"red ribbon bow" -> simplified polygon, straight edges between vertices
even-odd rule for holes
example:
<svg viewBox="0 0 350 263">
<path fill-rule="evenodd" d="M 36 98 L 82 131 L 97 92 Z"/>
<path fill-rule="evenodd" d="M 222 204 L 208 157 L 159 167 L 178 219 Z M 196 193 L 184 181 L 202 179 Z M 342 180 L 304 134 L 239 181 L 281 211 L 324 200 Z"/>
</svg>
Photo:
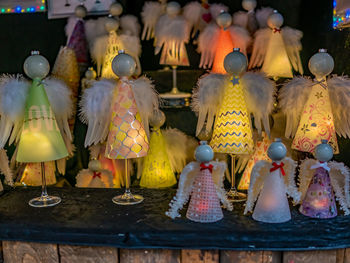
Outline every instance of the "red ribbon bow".
<svg viewBox="0 0 350 263">
<path fill-rule="evenodd" d="M 279 164 L 278 164 L 275 162 L 272 163 L 273 167 L 271 169 L 270 167 L 270 172 L 277 171 L 275 170 L 280 169 L 283 176 L 284 176 L 286 175 L 284 169 L 283 170 L 284 163 L 282 162 Z"/>
<path fill-rule="evenodd" d="M 93 179 L 96 179 L 94 178 L 99 177 L 101 180 L 101 172 L 93 172 Z"/>
<path fill-rule="evenodd" d="M 281 33 L 281 29 L 279 28 L 274 28 L 273 31 L 273 33 L 277 33 L 275 32 Z"/>
<path fill-rule="evenodd" d="M 210 164 L 207 166 L 203 163 L 201 163 L 200 166 L 200 171 L 202 171 L 208 169 L 212 174 L 213 166 L 212 164 Z"/>
</svg>

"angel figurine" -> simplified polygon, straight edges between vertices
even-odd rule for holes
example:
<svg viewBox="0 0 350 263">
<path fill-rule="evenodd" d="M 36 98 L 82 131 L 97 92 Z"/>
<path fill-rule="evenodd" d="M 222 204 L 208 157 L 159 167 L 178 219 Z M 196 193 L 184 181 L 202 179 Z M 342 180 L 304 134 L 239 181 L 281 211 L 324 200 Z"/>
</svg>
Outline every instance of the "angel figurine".
<svg viewBox="0 0 350 263">
<path fill-rule="evenodd" d="M 287 149 L 278 137 L 268 148 L 268 155 L 272 162 L 264 161 L 264 160 L 257 162 L 253 168 L 252 175 L 248 192 L 248 198 L 245 209 L 244 214 L 246 214 L 253 211 L 252 219 L 267 223 L 280 223 L 288 221 L 291 219 L 291 215 L 288 201 L 287 194 L 294 199 L 294 202 L 299 202 L 300 198 L 300 194 L 295 184 L 295 170 L 297 166 L 296 162 L 286 156 Z M 257 202 L 254 209 L 254 204 L 257 199 Z"/>
<path fill-rule="evenodd" d="M 101 164 L 98 160 L 93 159 L 92 161 L 91 159 L 88 165 L 88 169 L 84 169 L 80 171 L 76 177 L 76 187 L 102 188 L 113 188 L 113 176 L 112 172 L 108 170 L 102 169 Z"/>
<path fill-rule="evenodd" d="M 210 72 L 225 74 L 226 72 L 223 65 L 224 60 L 227 54 L 231 53 L 234 48 L 240 48 L 242 53 L 246 54 L 246 49 L 250 42 L 251 38 L 248 31 L 242 27 L 236 26 L 232 26 L 232 18 L 230 14 L 226 12 L 223 12 L 216 17 L 216 22 L 209 25 L 203 30 L 199 36 L 198 41 L 198 50 L 201 55 L 199 68 L 212 68 Z"/>
<path fill-rule="evenodd" d="M 104 80 L 96 81 L 91 87 L 85 90 L 80 104 L 82 121 L 88 124 L 88 128 L 85 140 L 85 147 L 95 144 L 106 142 L 106 147 L 105 156 L 110 159 L 125 159 L 125 165 L 126 175 L 128 170 L 128 159 L 142 157 L 146 156 L 148 151 L 149 125 L 149 119 L 158 107 L 158 97 L 150 80 L 145 77 L 142 77 L 135 80 L 130 78 L 134 73 L 136 66 L 136 62 L 131 56 L 124 53 L 124 51 L 119 51 L 119 55 L 115 57 L 112 63 L 112 69 L 119 79 L 117 81 L 109 80 Z M 118 204 L 128 205 L 142 202 L 143 197 L 130 194 L 130 182 L 127 175 L 126 177 L 126 191 L 124 195 L 115 197 L 112 201 Z"/>
<path fill-rule="evenodd" d="M 300 40 L 303 34 L 301 31 L 287 27 L 281 28 L 283 21 L 283 17 L 275 9 L 274 13 L 269 16 L 267 22 L 269 28 L 258 29 L 255 34 L 252 54 L 249 65 L 249 69 L 262 66 L 261 71 L 267 74 L 268 76 L 276 79 L 281 78 L 293 78 L 293 69 L 303 75 L 303 70 L 300 57 L 300 52 L 302 48 Z"/>
<path fill-rule="evenodd" d="M 350 88 L 350 81 L 347 76 L 335 76 L 327 77 L 332 71 L 334 67 L 334 60 L 324 49 L 320 49 L 319 52 L 312 56 L 309 61 L 309 68 L 311 73 L 315 76 L 314 80 L 304 77 L 296 77 L 288 83 L 280 90 L 279 99 L 281 108 L 287 119 L 285 136 L 294 138 L 292 144 L 292 148 L 299 151 L 312 153 L 315 147 L 324 139 L 332 146 L 334 154 L 339 153 L 336 132 L 339 136 L 350 137 L 350 124 L 347 112 L 350 110 L 350 98 L 349 94 Z"/>
<path fill-rule="evenodd" d="M 154 36 L 154 35 L 156 24 L 159 18 L 166 13 L 167 5 L 167 0 L 160 0 L 156 1 L 146 1 L 144 5 L 141 14 L 141 16 L 144 26 L 142 33 L 141 39 L 144 40 L 149 40 L 155 37 Z"/>
<path fill-rule="evenodd" d="M 159 129 L 165 123 L 165 116 L 163 112 L 157 109 L 150 120 L 150 124 L 153 128 L 150 138 L 150 147 L 148 155 L 143 159 L 138 168 L 138 173 L 141 178 L 140 183 L 140 187 L 151 188 L 160 188 L 169 187 L 177 183 L 175 173 L 180 173 L 184 167 L 188 158 L 188 150 L 195 142 L 179 130 L 175 129 Z"/>
<path fill-rule="evenodd" d="M 341 208 L 346 216 L 350 214 L 349 205 L 350 207 L 350 175 L 349 168 L 342 163 L 339 163 L 334 161 L 330 162 L 333 156 L 333 150 L 326 140 L 322 140 L 322 143 L 316 146 L 314 151 L 315 159 L 305 159 L 301 164 L 300 169 L 299 180 L 300 182 L 299 189 L 301 193 L 301 205 L 299 210 L 303 215 L 314 218 L 332 218 L 337 216 L 337 212 L 336 199 L 339 203 Z"/>
<path fill-rule="evenodd" d="M 180 176 L 178 189 L 176 195 L 170 203 L 170 208 L 166 213 L 166 215 L 173 219 L 180 217 L 179 212 L 188 201 L 190 199 L 186 216 L 189 220 L 202 223 L 209 223 L 219 221 L 224 217 L 220 206 L 220 202 L 224 205 L 222 206 L 230 211 L 233 209 L 232 205 L 227 199 L 223 184 L 225 169 L 226 171 L 226 163 L 222 162 L 212 161 L 214 154 L 212 149 L 205 141 L 201 141 L 195 152 L 195 157 L 197 161 L 189 163 L 183 170 Z"/>
</svg>

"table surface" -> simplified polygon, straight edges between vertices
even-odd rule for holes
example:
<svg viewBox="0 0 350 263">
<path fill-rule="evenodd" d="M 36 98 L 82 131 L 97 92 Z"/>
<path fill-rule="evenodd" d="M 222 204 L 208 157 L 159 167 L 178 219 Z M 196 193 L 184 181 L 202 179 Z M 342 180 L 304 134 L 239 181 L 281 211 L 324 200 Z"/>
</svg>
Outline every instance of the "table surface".
<svg viewBox="0 0 350 263">
<path fill-rule="evenodd" d="M 34 208 L 27 205 L 30 199 L 40 194 L 40 188 L 17 188 L 6 192 L 0 197 L 0 239 L 21 241 L 102 246 L 112 246 L 126 248 L 171 248 L 176 249 L 185 248 L 208 249 L 265 250 L 297 250 L 330 249 L 350 247 L 350 218 L 342 215 L 330 220 L 319 220 L 307 218 L 299 213 L 296 208 L 292 208 L 292 220 L 286 223 L 278 224 L 267 224 L 254 221 L 250 216 L 243 216 L 243 205 L 236 205 L 233 212 L 224 211 L 224 219 L 218 222 L 209 224 L 202 224 L 189 221 L 184 216 L 186 208 L 182 211 L 183 216 L 173 221 L 165 215 L 169 202 L 175 193 L 175 189 L 152 190 L 136 189 L 132 191 L 141 194 L 146 198 L 143 203 L 132 206 L 117 206 L 111 200 L 113 196 L 122 193 L 122 189 L 89 189 L 67 188 L 49 188 L 49 194 L 59 195 L 62 199 L 61 203 L 55 207 L 45 208 Z"/>
</svg>

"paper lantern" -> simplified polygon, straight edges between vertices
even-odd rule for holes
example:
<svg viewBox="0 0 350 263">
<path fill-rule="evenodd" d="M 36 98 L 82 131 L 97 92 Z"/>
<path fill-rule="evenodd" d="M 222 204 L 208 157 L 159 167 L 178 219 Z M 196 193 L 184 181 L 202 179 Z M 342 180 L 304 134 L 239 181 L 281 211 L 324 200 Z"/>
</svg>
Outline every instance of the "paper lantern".
<svg viewBox="0 0 350 263">
<path fill-rule="evenodd" d="M 271 142 L 268 137 L 264 132 L 263 135 L 262 133 L 263 138 L 261 141 L 257 141 L 255 146 L 255 150 L 253 154 L 250 158 L 244 171 L 238 186 L 239 191 L 240 190 L 248 190 L 250 182 L 251 174 L 251 172 L 255 164 L 260 160 L 264 160 L 269 161 L 270 159 L 267 154 L 267 150 Z"/>
<path fill-rule="evenodd" d="M 169 160 L 167 151 L 166 150 L 166 143 L 164 138 L 160 129 L 158 129 L 152 132 L 150 140 L 150 149 L 147 156 L 145 158 L 143 165 L 143 169 L 140 184 L 141 187 L 152 188 L 158 188 L 169 187 L 173 185 L 177 182 Z"/>
</svg>

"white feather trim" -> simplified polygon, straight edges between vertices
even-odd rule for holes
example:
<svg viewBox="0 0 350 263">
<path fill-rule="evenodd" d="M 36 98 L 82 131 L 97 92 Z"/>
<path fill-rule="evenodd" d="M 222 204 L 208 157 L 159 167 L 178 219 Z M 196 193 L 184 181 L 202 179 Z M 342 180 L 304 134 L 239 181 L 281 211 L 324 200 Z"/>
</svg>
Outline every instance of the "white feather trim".
<svg viewBox="0 0 350 263">
<path fill-rule="evenodd" d="M 232 20 L 232 24 L 238 26 L 242 27 L 243 28 L 247 28 L 248 24 L 248 13 L 243 11 L 238 11 L 233 14 Z"/>
<path fill-rule="evenodd" d="M 273 109 L 275 90 L 275 83 L 266 77 L 263 73 L 257 72 L 247 72 L 241 77 L 240 82 L 244 90 L 248 111 L 254 115 L 255 125 L 260 134 L 262 130 L 261 127 L 261 123 L 262 123 L 266 133 L 270 138 L 269 114 L 271 114 Z"/>
<path fill-rule="evenodd" d="M 231 38 L 234 45 L 234 48 L 240 48 L 240 51 L 245 54 L 246 54 L 246 50 L 251 41 L 251 38 L 249 32 L 244 28 L 237 26 L 232 26 L 228 29 L 230 32 Z"/>
<path fill-rule="evenodd" d="M 306 158 L 308 159 L 306 159 L 301 161 L 299 175 L 299 191 L 301 194 L 300 202 L 302 202 L 305 198 L 308 188 L 313 177 L 315 172 L 316 171 L 309 168 L 318 162 L 316 161 L 318 160 Z"/>
<path fill-rule="evenodd" d="M 312 82 L 309 78 L 305 77 L 294 77 L 291 81 L 287 82 L 279 91 L 279 104 L 283 113 L 287 116 L 285 134 L 286 138 L 293 137 L 297 129 L 302 111 L 307 100 L 310 92 L 312 88 Z"/>
<path fill-rule="evenodd" d="M 218 42 L 218 37 L 220 32 L 220 28 L 219 27 L 216 23 L 212 23 L 207 26 L 200 34 L 198 38 L 198 52 L 202 54 L 201 55 L 199 67 L 202 68 L 209 68 L 212 66 L 217 48 Z"/>
<path fill-rule="evenodd" d="M 9 165 L 9 161 L 6 150 L 2 149 L 0 149 L 0 169 L 1 173 L 5 176 L 5 181 L 7 185 L 13 186 L 13 172 L 10 168 Z"/>
<path fill-rule="evenodd" d="M 202 7 L 200 3 L 198 2 L 190 2 L 185 5 L 183 9 L 183 15 L 187 21 L 189 26 L 189 30 L 191 31 L 192 29 L 192 37 L 194 37 L 196 33 L 199 29 L 202 12 Z"/>
<path fill-rule="evenodd" d="M 79 115 L 82 122 L 88 125 L 88 128 L 85 140 L 85 147 L 105 141 L 108 133 L 108 129 L 110 122 L 110 110 L 113 98 L 113 92 L 117 84 L 113 81 L 104 79 L 99 81 L 94 82 L 92 86 L 84 91 L 82 98 L 80 102 L 80 113 Z"/>
<path fill-rule="evenodd" d="M 213 161 L 209 163 L 213 165 L 213 170 L 212 175 L 216 190 L 219 199 L 223 205 L 223 207 L 232 212 L 233 208 L 233 207 L 232 203 L 228 200 L 226 192 L 224 188 L 225 171 L 227 170 L 227 163 L 224 161 L 219 162 L 215 161 Z"/>
<path fill-rule="evenodd" d="M 268 43 L 270 39 L 272 32 L 273 31 L 269 28 L 264 28 L 256 31 L 254 35 L 254 40 L 252 53 L 249 64 L 248 69 L 259 67 L 263 64 L 267 50 Z"/>
<path fill-rule="evenodd" d="M 122 31 L 121 33 L 124 34 L 134 36 L 138 38 L 139 38 L 140 32 L 140 25 L 136 16 L 130 15 L 125 15 L 120 18 L 120 27 Z"/>
<path fill-rule="evenodd" d="M 196 131 L 197 136 L 201 130 L 207 120 L 206 126 L 207 130 L 211 131 L 214 119 L 214 117 L 217 112 L 218 108 L 221 104 L 223 97 L 224 91 L 227 84 L 228 79 L 224 74 L 207 74 L 201 77 L 200 78 L 197 83 L 197 87 L 193 90 L 192 101 L 192 105 L 191 103 L 192 110 L 198 114 L 198 119 Z"/>
<path fill-rule="evenodd" d="M 13 138 L 9 140 L 11 144 L 15 139 L 19 133 L 24 115 L 25 104 L 27 96 L 30 83 L 25 80 L 21 75 L 2 75 L 0 78 L 0 117 L 1 115 L 0 124 L 0 148 L 4 147 L 10 136 Z M 14 128 L 11 135 L 11 129 L 15 126 Z"/>
<path fill-rule="evenodd" d="M 108 34 L 108 33 L 105 28 L 107 17 L 101 17 L 97 19 L 90 19 L 85 22 L 85 30 L 86 38 L 88 42 L 90 49 L 91 50 L 94 43 L 97 38 Z"/>
<path fill-rule="evenodd" d="M 95 159 L 97 160 L 99 156 L 101 149 L 101 144 L 95 144 L 97 145 L 93 145 L 89 147 L 90 157 L 90 159 Z"/>
<path fill-rule="evenodd" d="M 297 165 L 297 162 L 288 157 L 282 160 L 284 164 L 284 168 L 286 175 L 284 176 L 283 177 L 286 188 L 286 193 L 293 199 L 293 203 L 296 204 L 300 202 L 301 194 L 296 186 L 295 179 L 295 173 Z"/>
<path fill-rule="evenodd" d="M 209 9 L 209 10 L 211 14 L 213 19 L 215 20 L 220 13 L 224 11 L 224 12 L 228 12 L 228 7 L 220 3 L 212 3 L 214 4 L 210 4 Z"/>
<path fill-rule="evenodd" d="M 148 40 L 154 37 L 154 32 L 155 26 L 159 18 L 162 14 L 163 13 L 162 6 L 160 3 L 151 1 L 149 1 L 144 4 L 141 14 L 142 20 L 144 24 L 144 27 L 142 33 L 141 39 L 144 40 Z"/>
<path fill-rule="evenodd" d="M 136 62 L 137 66 L 134 74 L 137 76 L 141 74 L 142 69 L 141 68 L 141 64 L 139 58 L 141 55 L 141 45 L 140 40 L 138 36 L 128 35 L 127 35 L 124 34 L 119 36 L 120 40 L 125 51 L 125 53 L 126 53 L 132 56 Z"/>
<path fill-rule="evenodd" d="M 154 85 L 150 79 L 144 76 L 132 81 L 130 81 L 137 106 L 142 120 L 143 125 L 149 139 L 149 120 L 155 110 L 159 108 L 159 103 L 158 94 L 155 89 Z"/>
<path fill-rule="evenodd" d="M 350 138 L 350 120 L 349 116 L 350 106 L 350 79 L 346 76 L 338 76 L 334 75 L 327 80 L 328 88 L 332 109 L 334 120 L 335 129 L 338 135 L 341 136 Z"/>
<path fill-rule="evenodd" d="M 93 60 L 96 64 L 97 73 L 97 77 L 101 75 L 103 61 L 106 54 L 107 49 L 109 41 L 109 35 L 105 35 L 97 38 L 94 42 L 90 51 L 91 56 Z"/>
<path fill-rule="evenodd" d="M 256 19 L 258 23 L 260 29 L 261 28 L 266 28 L 268 27 L 267 22 L 268 17 L 272 14 L 273 14 L 273 8 L 267 7 L 263 7 L 257 10 L 256 11 Z"/>
<path fill-rule="evenodd" d="M 80 187 L 99 188 L 112 188 L 113 186 L 113 177 L 112 172 L 111 172 L 107 170 L 99 170 L 100 176 L 101 177 L 97 177 L 93 178 L 94 174 L 91 170 L 87 169 L 84 169 L 80 171 L 76 177 L 76 187 Z"/>
<path fill-rule="evenodd" d="M 303 35 L 302 31 L 297 30 L 289 27 L 283 27 L 281 32 L 283 37 L 284 42 L 289 59 L 295 71 L 300 72 L 298 73 L 303 74 L 303 69 L 300 57 L 300 52 L 302 49 L 301 39 Z"/>
</svg>

